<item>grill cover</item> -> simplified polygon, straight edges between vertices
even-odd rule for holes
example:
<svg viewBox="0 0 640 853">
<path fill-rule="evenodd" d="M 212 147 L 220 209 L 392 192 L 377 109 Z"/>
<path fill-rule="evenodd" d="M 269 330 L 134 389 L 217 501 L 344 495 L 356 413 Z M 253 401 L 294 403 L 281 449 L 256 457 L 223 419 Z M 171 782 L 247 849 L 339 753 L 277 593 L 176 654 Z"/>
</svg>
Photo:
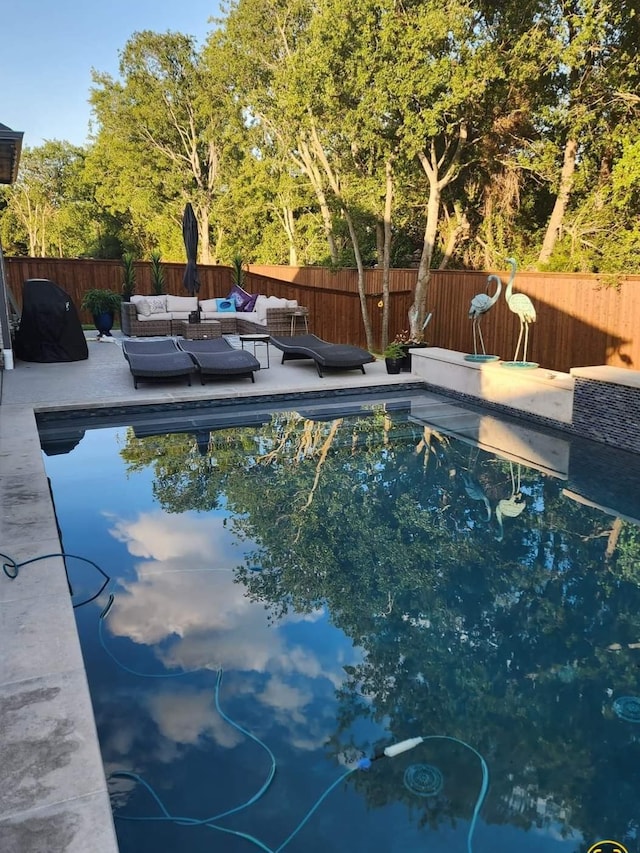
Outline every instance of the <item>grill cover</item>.
<svg viewBox="0 0 640 853">
<path fill-rule="evenodd" d="M 42 279 L 30 279 L 23 282 L 23 304 L 20 325 L 15 337 L 15 353 L 17 358 L 30 362 L 60 362 L 84 360 L 88 358 L 88 347 L 75 305 L 67 293 L 53 281 Z"/>
</svg>

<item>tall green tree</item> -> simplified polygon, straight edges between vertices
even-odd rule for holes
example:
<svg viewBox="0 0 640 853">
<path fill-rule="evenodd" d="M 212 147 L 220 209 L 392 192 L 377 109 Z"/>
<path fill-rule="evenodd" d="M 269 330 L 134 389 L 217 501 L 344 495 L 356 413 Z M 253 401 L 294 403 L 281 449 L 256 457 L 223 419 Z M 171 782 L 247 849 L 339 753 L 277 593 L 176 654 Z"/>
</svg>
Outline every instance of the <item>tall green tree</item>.
<svg viewBox="0 0 640 853">
<path fill-rule="evenodd" d="M 160 34 L 145 31 L 134 34 L 121 53 L 119 81 L 106 74 L 95 73 L 91 100 L 98 128 L 92 156 L 95 170 L 103 173 L 102 198 L 115 210 L 128 212 L 133 227 L 147 244 L 143 249 L 158 244 L 165 257 L 176 257 L 179 240 L 167 246 L 167 229 L 180 236 L 179 223 L 185 202 L 191 201 L 198 222 L 200 262 L 216 262 L 211 240 L 212 212 L 218 194 L 225 193 L 223 171 L 229 145 L 228 128 L 233 125 L 233 111 L 223 89 L 215 85 L 220 70 L 210 63 L 205 69 L 192 38 L 178 33 Z"/>
<path fill-rule="evenodd" d="M 93 200 L 93 187 L 87 182 L 84 167 L 86 150 L 64 141 L 53 140 L 23 151 L 17 182 L 4 190 L 7 204 L 3 217 L 5 246 L 24 250 L 31 256 L 76 256 L 84 254 L 95 241 L 101 213 Z"/>
</svg>

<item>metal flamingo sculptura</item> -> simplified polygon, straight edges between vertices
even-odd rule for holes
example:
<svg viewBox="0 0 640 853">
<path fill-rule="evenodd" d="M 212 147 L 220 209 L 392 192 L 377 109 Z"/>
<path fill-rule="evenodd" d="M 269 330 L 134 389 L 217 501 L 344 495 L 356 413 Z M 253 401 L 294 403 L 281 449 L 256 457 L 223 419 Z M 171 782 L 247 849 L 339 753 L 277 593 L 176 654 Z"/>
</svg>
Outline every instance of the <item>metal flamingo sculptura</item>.
<svg viewBox="0 0 640 853">
<path fill-rule="evenodd" d="M 467 473 L 463 472 L 462 476 L 465 492 L 470 499 L 476 501 L 482 501 L 485 507 L 486 513 L 486 521 L 489 521 L 491 517 L 491 506 L 489 500 L 481 486 L 474 478 Z"/>
<path fill-rule="evenodd" d="M 468 470 L 461 472 L 462 479 L 464 484 L 464 490 L 467 496 L 472 500 L 477 501 L 481 501 L 484 505 L 486 513 L 486 521 L 490 520 L 492 512 L 490 502 L 482 487 L 478 481 L 473 475 L 477 462 L 479 450 L 472 448 L 469 453 Z"/>
<path fill-rule="evenodd" d="M 502 282 L 499 276 L 493 274 L 488 276 L 487 281 L 487 287 L 493 282 L 497 283 L 496 290 L 492 298 L 486 293 L 476 294 L 471 301 L 469 313 L 469 317 L 473 322 L 473 333 L 474 355 L 478 356 L 477 343 L 478 336 L 479 338 L 482 350 L 482 355 L 486 355 L 486 352 L 480 325 L 480 320 L 497 302 L 502 290 Z"/>
<path fill-rule="evenodd" d="M 504 536 L 503 529 L 503 517 L 513 518 L 518 517 L 526 507 L 526 503 L 523 499 L 520 489 L 520 465 L 518 465 L 517 483 L 513 469 L 513 464 L 510 462 L 510 468 L 512 488 L 510 497 L 499 501 L 496 508 L 495 513 L 499 528 L 499 535 L 495 537 L 497 541 L 502 541 Z"/>
<path fill-rule="evenodd" d="M 529 297 L 521 293 L 513 293 L 513 286 L 517 269 L 517 261 L 513 258 L 507 258 L 507 262 L 511 267 L 511 275 L 505 291 L 505 299 L 510 310 L 517 315 L 520 321 L 520 331 L 514 357 L 513 362 L 517 363 L 521 343 L 524 336 L 523 356 L 521 363 L 527 363 L 527 355 L 529 328 L 530 324 L 536 321 L 536 311 Z"/>
</svg>

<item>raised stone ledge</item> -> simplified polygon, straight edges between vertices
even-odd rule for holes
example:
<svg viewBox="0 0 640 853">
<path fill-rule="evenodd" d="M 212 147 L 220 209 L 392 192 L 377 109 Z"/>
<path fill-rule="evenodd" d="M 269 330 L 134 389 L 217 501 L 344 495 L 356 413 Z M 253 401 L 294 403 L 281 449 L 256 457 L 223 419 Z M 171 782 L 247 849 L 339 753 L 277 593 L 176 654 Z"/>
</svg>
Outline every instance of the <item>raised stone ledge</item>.
<svg viewBox="0 0 640 853">
<path fill-rule="evenodd" d="M 412 372 L 434 386 L 444 388 L 485 401 L 510 408 L 518 412 L 532 414 L 568 425 L 572 424 L 575 379 L 568 374 L 541 368 L 525 369 L 504 367 L 500 361 L 488 362 L 466 362 L 464 353 L 434 347 L 412 350 Z"/>
<path fill-rule="evenodd" d="M 574 379 L 583 379 L 619 385 L 634 388 L 640 388 L 640 371 L 638 371 L 606 365 L 600 365 L 596 366 L 590 366 L 571 369 L 570 374 Z"/>
</svg>

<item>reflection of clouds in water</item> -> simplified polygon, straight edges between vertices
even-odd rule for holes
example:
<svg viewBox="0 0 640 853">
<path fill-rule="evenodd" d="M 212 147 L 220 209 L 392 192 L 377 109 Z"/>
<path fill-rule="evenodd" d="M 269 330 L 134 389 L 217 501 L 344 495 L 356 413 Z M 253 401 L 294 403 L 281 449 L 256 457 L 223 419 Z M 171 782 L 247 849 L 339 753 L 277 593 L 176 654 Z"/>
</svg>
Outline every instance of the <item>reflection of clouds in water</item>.
<svg viewBox="0 0 640 853">
<path fill-rule="evenodd" d="M 129 551 L 132 555 L 162 561 L 171 561 L 176 558 L 205 558 L 209 564 L 216 551 L 216 539 L 213 528 L 219 526 L 222 530 L 222 518 L 208 518 L 206 526 L 202 524 L 202 519 L 187 515 L 169 516 L 160 511 L 153 513 L 143 513 L 134 521 L 117 520 L 111 533 L 119 540 L 126 543 Z"/>
<path fill-rule="evenodd" d="M 234 534 L 225 527 L 220 516 L 167 515 L 157 512 L 141 515 L 134 521 L 116 520 L 111 533 L 126 544 L 130 553 L 145 560 L 135 565 L 136 580 L 120 580 L 122 591 L 116 598 L 105 625 L 107 632 L 146 645 L 163 644 L 153 651 L 168 668 L 209 668 L 213 685 L 217 668 L 263 674 L 258 690 L 254 679 L 224 679 L 221 700 L 224 708 L 233 697 L 244 697 L 269 709 L 268 719 L 289 728 L 291 740 L 300 748 L 314 749 L 326 741 L 328 731 L 335 727 L 335 716 L 326 712 L 310 726 L 305 710 L 314 700 L 317 688 L 301 679 L 327 679 L 334 688 L 343 683 L 343 656 L 334 655 L 323 663 L 309 647 L 289 645 L 283 627 L 294 622 L 319 620 L 323 613 L 287 616 L 276 625 L 269 625 L 265 608 L 246 599 L 243 584 L 233 583 L 233 570 L 243 559 Z M 171 689 L 163 688 L 146 697 L 147 711 L 167 738 L 179 744 L 191 744 L 207 734 L 222 746 L 235 747 L 239 734 L 220 719 L 215 709 L 212 688 L 200 691 L 176 685 Z"/>
<path fill-rule="evenodd" d="M 221 746 L 229 748 L 236 746 L 244 737 L 235 729 L 230 726 L 219 716 L 215 707 L 214 690 L 199 690 L 189 688 L 174 692 L 161 692 L 150 696 L 147 705 L 151 716 L 166 737 L 180 744 L 195 744 L 202 736 L 209 735 Z"/>
</svg>

